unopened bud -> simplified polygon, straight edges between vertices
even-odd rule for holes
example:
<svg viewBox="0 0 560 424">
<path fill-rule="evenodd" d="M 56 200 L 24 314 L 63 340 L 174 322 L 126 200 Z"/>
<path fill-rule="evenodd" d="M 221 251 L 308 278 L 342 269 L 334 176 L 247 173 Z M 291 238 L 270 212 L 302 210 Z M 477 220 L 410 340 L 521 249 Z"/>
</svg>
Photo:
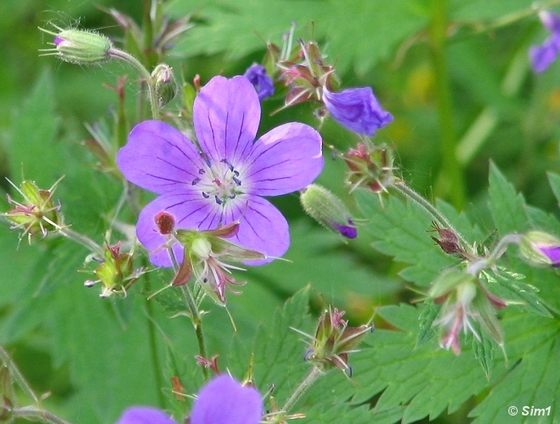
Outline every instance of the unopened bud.
<svg viewBox="0 0 560 424">
<path fill-rule="evenodd" d="M 151 75 L 155 82 L 155 86 L 159 109 L 168 104 L 174 98 L 177 93 L 177 85 L 173 75 L 172 68 L 165 64 L 159 64 L 154 70 Z"/>
<path fill-rule="evenodd" d="M 76 64 L 98 64 L 106 61 L 110 59 L 113 46 L 112 42 L 104 35 L 91 31 L 72 29 L 68 29 L 64 30 L 56 26 L 54 27 L 60 32 L 56 33 L 42 28 L 39 28 L 44 32 L 54 36 L 53 48 L 40 50 L 46 55 L 54 55 L 64 61 Z"/>
<path fill-rule="evenodd" d="M 560 239 L 546 232 L 534 230 L 528 232 L 522 236 L 519 246 L 521 255 L 530 262 L 536 265 L 542 265 L 556 267 L 560 267 Z"/>
<path fill-rule="evenodd" d="M 337 232 L 343 236 L 352 239 L 357 237 L 357 230 L 351 218 L 349 211 L 340 199 L 325 188 L 316 184 L 312 184 L 302 191 L 300 198 L 304 210 L 313 218 L 324 226 Z"/>
</svg>

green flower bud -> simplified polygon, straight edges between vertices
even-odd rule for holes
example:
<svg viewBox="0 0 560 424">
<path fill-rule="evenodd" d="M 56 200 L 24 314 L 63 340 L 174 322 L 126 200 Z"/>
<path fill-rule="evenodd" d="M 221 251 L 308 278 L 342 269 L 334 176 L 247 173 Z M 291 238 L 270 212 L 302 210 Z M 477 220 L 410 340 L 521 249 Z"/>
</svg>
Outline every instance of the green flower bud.
<svg viewBox="0 0 560 424">
<path fill-rule="evenodd" d="M 70 63 L 87 65 L 92 64 L 98 64 L 106 61 L 110 59 L 113 46 L 112 42 L 105 36 L 96 32 L 74 29 L 68 29 L 64 30 L 55 26 L 55 28 L 60 32 L 56 33 L 40 28 L 44 32 L 54 36 L 53 48 L 40 50 L 46 55 L 52 55 L 56 56 L 62 60 Z"/>
<path fill-rule="evenodd" d="M 343 236 L 352 239 L 357 237 L 357 230 L 351 218 L 349 211 L 340 199 L 325 188 L 316 184 L 312 184 L 302 191 L 300 197 L 301 202 L 304 209 L 309 215 L 324 226 L 337 232 Z"/>
<path fill-rule="evenodd" d="M 168 104 L 174 98 L 177 93 L 177 85 L 173 75 L 172 68 L 165 64 L 159 64 L 154 70 L 151 75 L 155 82 L 155 87 L 158 104 L 158 107 L 161 108 Z"/>
</svg>

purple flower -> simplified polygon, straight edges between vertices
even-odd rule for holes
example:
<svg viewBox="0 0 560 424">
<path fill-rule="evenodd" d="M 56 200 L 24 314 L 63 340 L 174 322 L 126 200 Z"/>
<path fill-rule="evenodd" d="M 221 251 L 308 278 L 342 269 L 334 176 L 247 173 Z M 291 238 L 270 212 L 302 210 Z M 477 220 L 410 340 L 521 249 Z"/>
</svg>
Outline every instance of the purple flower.
<svg viewBox="0 0 560 424">
<path fill-rule="evenodd" d="M 541 21 L 547 30 L 551 32 L 551 34 L 541 45 L 529 47 L 529 56 L 534 73 L 540 73 L 547 69 L 557 57 L 560 52 L 560 17 L 558 14 L 546 11 L 541 11 L 539 14 Z"/>
<path fill-rule="evenodd" d="M 560 267 L 560 239 L 553 235 L 539 230 L 531 230 L 521 236 L 520 243 L 520 254 L 531 263 L 537 265 L 542 265 L 554 267 Z"/>
<path fill-rule="evenodd" d="M 551 261 L 550 266 L 555 267 L 560 267 L 560 246 L 543 246 L 539 248 L 542 253 Z"/>
<path fill-rule="evenodd" d="M 217 75 L 202 88 L 194 103 L 193 113 L 194 127 L 200 149 L 183 134 L 168 124 L 158 121 L 146 121 L 137 125 L 130 133 L 127 145 L 120 150 L 117 156 L 117 164 L 128 181 L 160 195 L 141 211 L 137 225 L 137 237 L 150 253 L 150 260 L 154 265 L 168 267 L 172 264 L 166 248 L 169 244 L 169 235 L 161 234 L 154 218 L 163 211 L 174 217 L 175 229 L 210 230 L 239 221 L 239 229 L 231 241 L 241 246 L 264 254 L 271 259 L 282 256 L 289 246 L 288 222 L 275 207 L 260 196 L 276 196 L 299 190 L 310 184 L 322 170 L 323 164 L 320 135 L 309 126 L 299 123 L 287 123 L 273 129 L 254 142 L 260 119 L 260 105 L 256 91 L 246 78 L 239 76 L 229 79 Z M 171 241 L 176 259 L 183 258 L 183 246 Z"/>
<path fill-rule="evenodd" d="M 271 77 L 267 75 L 266 70 L 264 67 L 258 64 L 252 64 L 246 71 L 243 76 L 247 78 L 255 88 L 258 94 L 259 100 L 263 101 L 262 100 L 270 96 L 274 93 L 274 86 Z"/>
<path fill-rule="evenodd" d="M 176 422 L 160 410 L 151 407 L 135 406 L 127 409 L 119 419 L 116 424 L 177 424 Z"/>
<path fill-rule="evenodd" d="M 388 112 L 382 109 L 381 106 L 375 97 L 370 87 L 365 87 L 361 88 L 352 88 L 337 92 L 332 92 L 325 88 L 323 95 L 323 101 L 327 110 L 335 120 L 345 127 L 359 134 L 373 136 L 376 130 L 392 122 L 393 116 Z"/>
<path fill-rule="evenodd" d="M 263 412 L 263 405 L 260 394 L 255 388 L 248 386 L 243 386 L 228 375 L 222 375 L 215 378 L 202 388 L 194 404 L 190 419 L 190 424 L 258 424 L 261 420 Z"/>
<path fill-rule="evenodd" d="M 261 420 L 263 412 L 263 405 L 260 394 L 254 387 L 242 385 L 228 375 L 222 375 L 215 378 L 202 388 L 194 404 L 190 419 L 190 424 L 258 424 Z M 178 424 L 174 420 L 161 411 L 152 407 L 136 406 L 126 410 L 116 424 Z"/>
</svg>

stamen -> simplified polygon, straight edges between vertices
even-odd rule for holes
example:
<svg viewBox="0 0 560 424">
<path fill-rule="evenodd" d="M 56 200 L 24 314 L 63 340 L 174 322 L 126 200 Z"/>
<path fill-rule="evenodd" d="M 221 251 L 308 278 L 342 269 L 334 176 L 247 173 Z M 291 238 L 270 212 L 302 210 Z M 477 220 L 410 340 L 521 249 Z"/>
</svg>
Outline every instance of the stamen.
<svg viewBox="0 0 560 424">
<path fill-rule="evenodd" d="M 241 185 L 241 181 L 237 178 L 236 177 L 232 177 L 232 179 L 236 184 L 236 185 L 240 186 Z"/>
<path fill-rule="evenodd" d="M 205 192 L 202 192 L 203 197 L 207 199 L 211 196 Z"/>
<path fill-rule="evenodd" d="M 221 162 L 227 165 L 231 172 L 232 171 L 233 173 L 234 169 L 234 168 L 232 164 L 226 159 L 222 159 Z"/>
<path fill-rule="evenodd" d="M 200 174 L 198 175 L 202 175 L 205 174 L 205 170 L 201 168 L 202 169 L 199 169 L 198 173 Z"/>
<path fill-rule="evenodd" d="M 198 178 L 193 179 L 192 184 L 193 186 L 198 184 L 201 180 L 201 178 L 200 178 L 196 177 Z"/>
<path fill-rule="evenodd" d="M 220 205 L 224 202 L 216 195 L 215 196 L 215 200 L 218 205 Z"/>
</svg>

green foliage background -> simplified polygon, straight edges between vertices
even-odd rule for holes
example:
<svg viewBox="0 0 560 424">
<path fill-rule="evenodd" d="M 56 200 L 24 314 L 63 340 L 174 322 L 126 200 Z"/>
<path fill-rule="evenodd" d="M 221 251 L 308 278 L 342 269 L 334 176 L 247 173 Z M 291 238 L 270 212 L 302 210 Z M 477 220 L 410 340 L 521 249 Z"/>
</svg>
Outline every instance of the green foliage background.
<svg viewBox="0 0 560 424">
<path fill-rule="evenodd" d="M 410 422 L 433 419 L 443 422 L 560 422 L 559 321 L 546 312 L 560 309 L 560 280 L 555 271 L 532 268 L 511 254 L 507 266 L 527 279 L 496 281 L 494 293 L 525 303 L 529 307 L 509 307 L 500 316 L 506 335 L 507 362 L 501 352 L 490 347 L 476 358 L 466 339 L 461 357 L 440 349 L 434 336 L 417 345 L 420 321 L 431 314 L 430 305 L 418 306 L 409 302 L 418 296 L 407 288 L 408 284 L 425 289 L 442 269 L 455 263 L 430 240 L 430 218 L 421 210 L 396 198 L 380 200 L 364 191 L 351 198 L 342 183 L 345 164 L 327 159 L 327 164 L 319 182 L 347 200 L 361 221 L 359 239 L 348 242 L 316 225 L 303 214 L 296 194 L 274 201 L 290 221 L 292 245 L 285 259 L 243 274 L 248 280 L 241 296 L 230 296 L 228 306 L 239 331 L 234 335 L 226 311 L 207 305 L 211 312 L 205 319 L 210 352 L 221 353 L 220 364 L 241 379 L 254 352 L 255 379 L 262 393 L 275 384 L 274 396 L 282 403 L 309 369 L 302 359 L 307 346 L 289 326 L 313 333 L 319 294 L 342 310 L 354 325 L 367 321 L 376 307 L 378 330 L 367 337 L 362 350 L 349 358 L 355 374 L 351 382 L 341 372 L 332 372 L 319 381 L 296 408 L 308 414 L 305 422 L 335 423 Z M 264 56 L 265 41 L 279 42 L 294 20 L 298 25 L 297 36 L 318 39 L 341 76 L 343 87 L 372 86 L 381 103 L 396 117 L 376 138 L 394 145 L 404 177 L 415 189 L 437 203 L 469 240 L 480 242 L 515 231 L 537 228 L 559 234 L 560 63 L 537 77 L 528 70 L 527 48 L 546 37 L 529 0 L 465 0 L 449 2 L 449 42 L 445 48 L 461 172 L 465 176 L 467 202 L 460 214 L 452 206 L 441 154 L 435 79 L 426 35 L 435 3 L 421 0 L 174 0 L 165 9 L 175 18 L 191 13 L 195 26 L 175 45 L 169 62 L 189 80 L 199 73 L 203 82 L 215 74 L 236 75 Z M 156 405 L 178 413 L 189 407 L 171 396 L 170 376 L 179 376 L 188 393 L 197 393 L 203 379 L 192 358 L 197 352 L 192 326 L 185 317 L 168 318 L 174 314 L 173 296 L 150 302 L 157 325 L 152 338 L 144 286 L 138 285 L 126 299 L 99 299 L 97 291 L 83 288 L 85 250 L 66 242 L 22 244 L 7 226 L 0 234 L 0 342 L 6 346 L 37 393 L 50 393 L 43 405 L 75 423 L 113 423 L 125 407 L 135 404 Z M 119 200 L 121 186 L 94 169 L 94 160 L 79 143 L 89 136 L 82 124 L 109 118 L 117 96 L 101 85 L 131 71 L 120 64 L 84 68 L 37 55 L 49 40 L 36 29 L 49 23 L 97 29 L 118 39 L 122 35 L 111 19 L 87 0 L 0 2 L 0 36 L 3 53 L 0 81 L 1 174 L 18 183 L 24 175 L 46 189 L 65 174 L 57 194 L 73 228 L 101 241 L 106 227 L 104 216 Z M 280 95 L 264 103 L 261 134 L 282 121 L 297 120 L 316 125 L 312 106 L 302 105 L 268 116 L 283 103 Z M 328 120 L 320 130 L 326 142 L 343 151 L 360 139 Z M 506 409 L 510 406 L 551 407 L 554 417 L 509 417 Z M 104 0 L 95 2 L 130 14 L 140 23 L 143 3 Z M 151 287 L 162 287 L 170 277 L 164 272 L 149 273 Z M 137 88 L 131 77 L 126 89 L 132 111 Z"/>
</svg>

